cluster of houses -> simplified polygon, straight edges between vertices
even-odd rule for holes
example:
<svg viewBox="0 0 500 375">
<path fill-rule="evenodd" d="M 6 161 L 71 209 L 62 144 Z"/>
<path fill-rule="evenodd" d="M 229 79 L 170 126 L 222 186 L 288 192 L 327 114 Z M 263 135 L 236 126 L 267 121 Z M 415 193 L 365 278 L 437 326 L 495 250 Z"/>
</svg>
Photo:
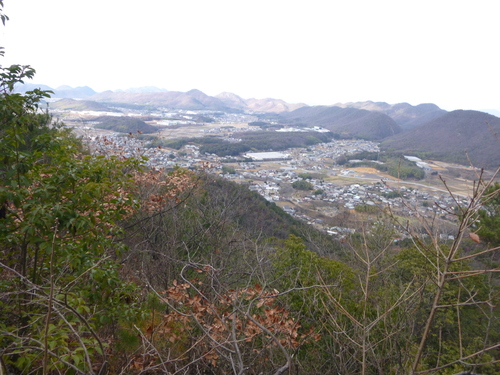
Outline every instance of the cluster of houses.
<svg viewBox="0 0 500 375">
<path fill-rule="evenodd" d="M 390 207 L 392 211 L 407 216 L 418 214 L 427 217 L 438 215 L 444 220 L 457 221 L 454 212 L 457 202 L 451 197 L 447 194 L 431 194 L 412 187 L 398 186 L 397 182 L 388 180 L 372 182 L 365 184 L 354 183 L 349 185 L 342 186 L 322 180 L 308 179 L 312 186 L 311 192 L 297 199 L 289 190 L 284 194 L 282 188 L 284 184 L 291 184 L 302 179 L 296 171 L 286 167 L 278 170 L 268 170 L 264 169 L 248 170 L 255 168 L 256 164 L 240 163 L 241 172 L 236 174 L 227 174 L 223 176 L 236 181 L 247 181 L 250 189 L 256 191 L 269 201 L 292 201 L 299 203 L 310 201 L 325 201 L 348 210 L 354 209 L 360 205 L 377 206 L 381 208 Z M 461 198 L 457 203 L 465 205 L 469 203 L 467 199 Z M 348 170 L 340 170 L 340 174 L 348 173 Z"/>
<path fill-rule="evenodd" d="M 335 141 L 303 149 L 290 149 L 280 157 L 276 154 L 273 159 L 281 166 L 277 169 L 268 169 L 262 168 L 260 162 L 264 163 L 262 154 L 255 155 L 253 163 L 239 163 L 235 169 L 237 173 L 225 174 L 225 178 L 249 184 L 249 188 L 257 192 L 269 201 L 280 202 L 289 202 L 293 204 L 283 206 L 284 210 L 291 215 L 322 228 L 332 235 L 344 236 L 347 230 L 352 232 L 353 228 L 327 228 L 320 220 L 309 217 L 293 207 L 299 205 L 303 202 L 323 201 L 335 207 L 339 210 L 353 210 L 362 205 L 378 207 L 382 209 L 389 208 L 395 214 L 408 217 L 416 215 L 431 219 L 437 217 L 452 223 L 457 221 L 456 210 L 456 205 L 468 205 L 468 200 L 464 197 L 450 197 L 448 193 L 414 187 L 402 186 L 394 179 L 367 179 L 367 183 L 356 183 L 342 186 L 319 179 L 307 179 L 312 188 L 309 192 L 298 197 L 293 190 L 282 188 L 302 179 L 299 175 L 305 171 L 323 171 L 329 167 L 328 175 L 351 176 L 358 181 L 364 179 L 357 172 L 337 166 L 332 168 L 331 160 L 343 155 L 349 155 L 363 151 L 378 152 L 378 146 L 371 142 L 356 140 L 352 141 Z M 449 234 L 443 234 L 444 239 L 449 239 Z"/>
<path fill-rule="evenodd" d="M 204 162 L 209 162 L 214 165 L 220 165 L 219 158 L 215 155 L 200 155 L 199 148 L 193 145 L 187 145 L 178 151 L 169 149 L 155 148 L 147 148 L 146 145 L 149 142 L 139 139 L 136 135 L 126 136 L 122 134 L 100 135 L 91 134 L 84 139 L 90 149 L 98 153 L 107 154 L 119 154 L 125 157 L 146 157 L 146 165 L 157 168 L 172 169 L 177 166 L 189 169 L 196 169 Z"/>
<path fill-rule="evenodd" d="M 307 147 L 290 149 L 280 153 L 249 153 L 246 157 L 246 162 L 240 162 L 229 172 L 221 176 L 242 183 L 248 184 L 250 189 L 257 192 L 270 201 L 291 202 L 284 205 L 285 211 L 298 218 L 314 224 L 323 224 L 294 208 L 304 202 L 322 201 L 335 207 L 339 210 L 355 210 L 359 205 L 376 206 L 382 208 L 391 207 L 392 211 L 405 216 L 415 215 L 428 216 L 438 215 L 441 219 L 456 221 L 454 213 L 457 202 L 447 194 L 430 193 L 414 188 L 399 186 L 393 180 L 367 180 L 366 184 L 358 182 L 363 178 L 354 171 L 342 168 L 334 163 L 337 158 L 363 152 L 379 152 L 378 144 L 362 140 L 334 140 L 330 142 Z M 198 146 L 186 145 L 180 150 L 176 150 L 145 147 L 146 142 L 134 136 L 124 136 L 116 133 L 103 135 L 98 131 L 88 132 L 87 140 L 92 149 L 103 152 L 111 151 L 121 153 L 124 157 L 139 156 L 147 157 L 147 165 L 169 169 L 178 166 L 193 169 L 198 168 L 202 162 L 210 162 L 221 174 L 222 168 L 219 158 L 213 154 L 200 154 Z M 337 175 L 357 178 L 358 183 L 342 186 L 319 179 L 307 179 L 312 186 L 311 191 L 298 195 L 289 186 L 296 181 L 301 180 L 300 173 L 320 171 L 323 175 L 326 169 L 328 175 Z M 218 121 L 222 134 L 229 130 L 234 131 L 231 126 L 225 126 L 238 122 L 255 120 L 255 116 L 236 114 L 211 114 Z M 350 228 L 333 228 L 322 227 L 332 235 L 344 235 Z M 270 160 L 274 160 L 280 167 L 272 169 L 266 169 L 260 166 Z M 415 162 L 425 169 L 429 168 L 422 160 L 412 157 L 406 158 Z M 253 126 L 245 126 L 237 131 L 255 131 L 261 128 Z M 192 122 L 188 112 L 180 121 Z M 241 141 L 229 135 L 225 136 L 232 142 Z M 164 119 L 161 125 L 168 125 L 170 120 Z M 459 204 L 468 204 L 464 198 Z M 313 130 L 324 131 L 320 128 Z M 237 162 L 238 157 L 232 161 Z"/>
<path fill-rule="evenodd" d="M 362 151 L 378 151 L 377 145 L 366 141 L 334 141 L 327 144 L 323 144 L 304 149 L 292 149 L 273 157 L 281 166 L 277 169 L 265 169 L 259 164 L 266 155 L 262 153 L 249 154 L 255 158 L 255 162 L 239 162 L 232 173 L 221 174 L 226 178 L 241 183 L 248 184 L 249 188 L 257 192 L 269 201 L 291 202 L 299 205 L 303 202 L 320 201 L 326 202 L 340 210 L 354 210 L 361 205 L 376 206 L 382 208 L 390 207 L 393 212 L 405 216 L 420 215 L 426 217 L 439 216 L 442 220 L 457 221 L 454 213 L 457 202 L 447 194 L 428 193 L 412 187 L 398 186 L 396 181 L 390 180 L 370 181 L 365 184 L 355 183 L 343 186 L 319 179 L 307 179 L 312 186 L 312 190 L 299 196 L 293 190 L 282 188 L 301 179 L 300 174 L 304 171 L 324 170 L 327 165 L 325 159 L 331 159 L 346 154 L 352 154 Z M 193 169 L 198 168 L 202 162 L 209 162 L 221 171 L 222 167 L 217 156 L 212 154 L 201 154 L 198 147 L 194 145 L 186 145 L 180 151 L 154 148 L 145 148 L 145 141 L 133 136 L 114 135 L 94 136 L 87 139 L 92 149 L 104 152 L 111 151 L 115 153 L 120 152 L 124 157 L 140 156 L 147 157 L 147 165 L 169 169 L 178 166 Z M 329 166 L 331 175 L 351 176 L 360 179 L 356 172 L 338 167 L 332 168 L 330 162 Z M 318 224 L 316 220 L 288 206 L 285 211 L 300 219 Z M 342 231 L 324 227 L 324 229 L 331 232 L 342 233 Z M 457 203 L 468 204 L 465 198 Z"/>
</svg>

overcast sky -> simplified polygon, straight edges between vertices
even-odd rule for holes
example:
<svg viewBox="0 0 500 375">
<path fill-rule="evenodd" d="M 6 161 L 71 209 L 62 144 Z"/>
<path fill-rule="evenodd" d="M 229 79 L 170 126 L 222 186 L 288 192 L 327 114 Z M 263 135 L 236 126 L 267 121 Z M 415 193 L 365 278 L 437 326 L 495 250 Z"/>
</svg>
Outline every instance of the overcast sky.
<svg viewBox="0 0 500 375">
<path fill-rule="evenodd" d="M 89 86 L 98 91 L 154 86 L 170 90 L 185 91 L 196 88 L 212 96 L 228 90 L 244 98 L 279 98 L 291 103 L 303 102 L 310 105 L 331 105 L 339 102 L 362 101 L 407 102 L 411 104 L 434 103 L 446 110 L 500 108 L 499 1 L 423 0 L 415 1 L 357 0 L 139 0 L 4 0 L 4 12 L 11 19 L 0 30 L 0 45 L 5 47 L 5 57 L 0 59 L 3 67 L 14 63 L 31 65 L 38 72 L 33 82 L 56 87 L 60 85 Z"/>
</svg>

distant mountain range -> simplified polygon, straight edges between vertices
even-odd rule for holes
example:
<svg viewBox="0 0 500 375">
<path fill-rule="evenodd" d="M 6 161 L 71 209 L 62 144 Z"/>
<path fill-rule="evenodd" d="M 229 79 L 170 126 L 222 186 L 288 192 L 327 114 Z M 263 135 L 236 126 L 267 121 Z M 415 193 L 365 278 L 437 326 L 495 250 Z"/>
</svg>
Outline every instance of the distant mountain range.
<svg viewBox="0 0 500 375">
<path fill-rule="evenodd" d="M 233 108 L 239 108 L 237 109 L 256 112 L 277 113 L 292 111 L 299 108 L 307 106 L 306 104 L 302 103 L 294 104 L 290 104 L 280 99 L 273 99 L 269 98 L 263 99 L 257 99 L 253 98 L 249 99 L 243 99 L 237 95 L 232 93 L 224 92 L 215 97 L 219 99 L 227 106 Z"/>
<path fill-rule="evenodd" d="M 34 84 L 28 83 L 16 86 L 16 91 L 23 93 L 30 90 L 37 88 L 44 90 L 48 90 L 53 91 L 54 94 L 52 96 L 56 98 L 63 98 L 84 99 L 88 98 L 96 94 L 94 90 L 87 86 L 74 88 L 69 86 L 64 85 L 57 88 L 52 88 L 46 85 Z"/>
<path fill-rule="evenodd" d="M 343 108 L 354 108 L 383 113 L 390 117 L 404 130 L 412 128 L 439 117 L 445 114 L 445 110 L 440 109 L 437 105 L 429 103 L 413 106 L 407 103 L 400 103 L 391 105 L 384 102 L 375 102 L 367 101 L 354 103 L 336 104 L 334 105 Z"/>
<path fill-rule="evenodd" d="M 193 110 L 209 110 L 224 111 L 233 109 L 217 98 L 209 96 L 198 90 L 193 90 L 186 92 L 171 91 L 165 92 L 151 92 L 147 93 L 133 92 L 119 92 L 107 91 L 96 94 L 87 99 L 105 103 L 122 103 L 146 105 L 151 105 L 170 108 Z"/>
<path fill-rule="evenodd" d="M 295 104 L 290 104 L 280 99 L 274 99 L 270 98 L 262 99 L 244 99 L 235 94 L 229 93 L 222 93 L 214 97 L 205 94 L 199 90 L 194 89 L 187 92 L 171 91 L 150 86 L 134 88 L 124 90 L 108 91 L 97 93 L 89 87 L 82 87 L 72 88 L 68 86 L 62 86 L 55 89 L 45 85 L 26 84 L 16 87 L 17 92 L 25 92 L 34 88 L 40 88 L 44 90 L 50 90 L 54 92 L 53 98 L 60 98 L 83 99 L 104 103 L 120 103 L 161 106 L 169 108 L 192 110 L 240 111 L 245 111 L 273 113 L 277 113 L 291 111 L 307 105 L 303 103 Z"/>
<path fill-rule="evenodd" d="M 74 88 L 63 86 L 53 89 L 44 85 L 26 84 L 16 88 L 20 93 L 37 88 L 54 91 L 54 97 L 67 99 L 53 105 L 58 108 L 109 111 L 119 103 L 130 106 L 137 105 L 148 105 L 160 107 L 190 110 L 205 110 L 235 112 L 252 112 L 256 114 L 273 114 L 273 120 L 284 126 L 319 126 L 345 137 L 357 137 L 369 140 L 382 141 L 381 146 L 383 150 L 467 164 L 471 161 L 477 167 L 496 168 L 500 160 L 500 118 L 483 112 L 461 110 L 448 112 L 431 103 L 427 103 L 414 106 L 407 103 L 390 104 L 382 102 L 374 102 L 338 103 L 332 106 L 308 106 L 302 103 L 291 104 L 279 99 L 244 99 L 233 93 L 224 92 L 216 96 L 209 96 L 196 89 L 187 92 L 169 91 L 152 87 L 145 87 L 113 92 L 109 91 L 98 93 L 86 86 Z"/>
</svg>

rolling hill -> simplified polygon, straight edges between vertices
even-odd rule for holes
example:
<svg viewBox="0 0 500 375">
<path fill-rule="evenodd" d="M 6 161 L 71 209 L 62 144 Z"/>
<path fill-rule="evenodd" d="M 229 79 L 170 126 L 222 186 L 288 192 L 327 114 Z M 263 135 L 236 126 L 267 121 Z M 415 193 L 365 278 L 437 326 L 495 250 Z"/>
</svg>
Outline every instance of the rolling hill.
<svg viewBox="0 0 500 375">
<path fill-rule="evenodd" d="M 399 152 L 412 155 L 419 155 L 429 159 L 435 159 L 469 165 L 471 161 L 473 166 L 484 168 L 497 168 L 500 162 L 500 118 L 482 112 L 469 110 L 456 110 L 412 129 L 392 136 L 382 142 L 381 146 L 382 150 Z"/>
<path fill-rule="evenodd" d="M 384 102 L 380 102 L 364 101 L 366 102 L 347 103 L 334 105 L 344 108 L 355 108 L 384 113 L 393 119 L 403 130 L 407 130 L 425 123 L 441 116 L 448 112 L 431 103 L 426 103 L 415 106 L 405 103 L 389 104 Z"/>
<path fill-rule="evenodd" d="M 281 114 L 282 119 L 290 125 L 305 126 L 319 126 L 346 137 L 356 137 L 371 140 L 379 140 L 391 136 L 400 132 L 402 128 L 392 119 L 383 113 L 353 108 L 342 108 L 334 106 L 316 106 L 312 107 L 303 107 L 290 112 Z"/>
<path fill-rule="evenodd" d="M 61 86 L 54 90 L 54 97 L 63 98 L 73 98 L 86 99 L 97 93 L 93 89 L 87 86 L 74 88 L 66 85 Z"/>
<path fill-rule="evenodd" d="M 92 96 L 91 99 L 99 102 L 144 104 L 190 110 L 231 110 L 223 102 L 216 98 L 207 95 L 198 90 L 192 90 L 185 93 L 176 91 L 147 93 L 138 93 L 120 92 L 106 91 Z"/>
<path fill-rule="evenodd" d="M 243 110 L 247 108 L 247 104 L 244 99 L 233 93 L 227 92 L 223 92 L 215 96 L 217 98 L 223 102 L 229 107 L 238 109 Z"/>
<path fill-rule="evenodd" d="M 229 107 L 248 111 L 270 113 L 279 113 L 291 111 L 308 105 L 303 103 L 291 104 L 279 99 L 268 98 L 262 99 L 258 99 L 252 98 L 248 99 L 244 99 L 233 93 L 224 92 L 215 96 L 225 103 Z"/>
<path fill-rule="evenodd" d="M 77 100 L 69 98 L 65 98 L 49 104 L 52 109 L 66 110 L 83 111 L 94 111 L 115 112 L 119 112 L 115 109 L 112 109 L 105 105 L 94 101 L 84 100 Z"/>
</svg>

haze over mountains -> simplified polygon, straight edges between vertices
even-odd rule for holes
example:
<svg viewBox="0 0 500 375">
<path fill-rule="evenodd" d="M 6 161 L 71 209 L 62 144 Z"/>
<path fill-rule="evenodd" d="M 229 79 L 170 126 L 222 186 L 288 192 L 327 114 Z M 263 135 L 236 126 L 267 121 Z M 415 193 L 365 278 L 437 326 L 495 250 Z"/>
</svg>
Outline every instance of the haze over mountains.
<svg viewBox="0 0 500 375">
<path fill-rule="evenodd" d="M 355 108 L 384 113 L 393 119 L 404 130 L 412 128 L 439 117 L 447 113 L 436 105 L 431 103 L 421 104 L 414 106 L 407 103 L 400 103 L 392 105 L 382 102 L 374 102 L 366 101 L 368 102 L 346 103 L 340 103 L 333 105 L 343 108 Z"/>
<path fill-rule="evenodd" d="M 55 94 L 51 95 L 55 98 L 64 98 L 85 99 L 90 97 L 96 94 L 94 90 L 87 86 L 79 87 L 74 88 L 66 85 L 60 86 L 56 89 L 46 85 L 40 84 L 24 83 L 26 84 L 16 86 L 16 92 L 24 92 L 38 88 L 42 90 L 50 90 Z"/>
<path fill-rule="evenodd" d="M 265 117 L 265 114 L 273 114 L 273 121 L 283 126 L 306 127 L 318 126 L 329 130 L 341 137 L 354 137 L 381 142 L 381 146 L 383 150 L 469 164 L 481 167 L 494 168 L 498 166 L 500 159 L 500 141 L 496 134 L 500 134 L 500 118 L 483 112 L 459 110 L 448 112 L 431 103 L 425 103 L 414 106 L 407 103 L 390 104 L 382 102 L 337 103 L 331 106 L 309 106 L 303 103 L 291 104 L 279 99 L 244 99 L 233 93 L 224 92 L 216 96 L 209 96 L 199 90 L 194 89 L 187 92 L 169 91 L 152 87 L 146 87 L 97 93 L 89 87 L 76 87 L 62 86 L 55 89 L 42 85 L 27 84 L 17 89 L 21 92 L 37 87 L 54 91 L 54 97 L 79 99 L 79 101 L 63 101 L 57 105 L 70 109 L 79 110 L 113 111 L 117 103 L 191 110 L 203 110 L 233 112 L 251 112 Z"/>
</svg>

